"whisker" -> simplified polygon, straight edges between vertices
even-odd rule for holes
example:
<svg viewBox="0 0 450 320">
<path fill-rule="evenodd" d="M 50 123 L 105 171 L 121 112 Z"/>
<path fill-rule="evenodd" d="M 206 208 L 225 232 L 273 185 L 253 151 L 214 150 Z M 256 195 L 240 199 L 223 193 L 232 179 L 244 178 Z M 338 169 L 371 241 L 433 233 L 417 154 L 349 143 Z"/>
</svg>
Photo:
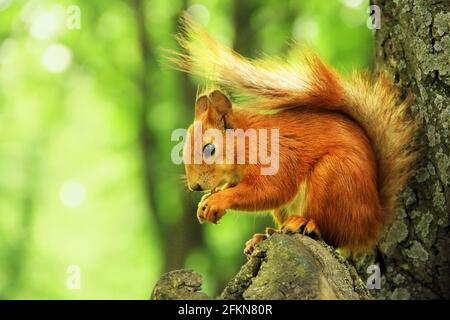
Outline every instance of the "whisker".
<svg viewBox="0 0 450 320">
<path fill-rule="evenodd" d="M 177 179 L 183 186 L 184 187 L 187 189 L 188 189 L 188 183 L 187 176 L 185 174 L 182 174 L 178 175 Z"/>
</svg>

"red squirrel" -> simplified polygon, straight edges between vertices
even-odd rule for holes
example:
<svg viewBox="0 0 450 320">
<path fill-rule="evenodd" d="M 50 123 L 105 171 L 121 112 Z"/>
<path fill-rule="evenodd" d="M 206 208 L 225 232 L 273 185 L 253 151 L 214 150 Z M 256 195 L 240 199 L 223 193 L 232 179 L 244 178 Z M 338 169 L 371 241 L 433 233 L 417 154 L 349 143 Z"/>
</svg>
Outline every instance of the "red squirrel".
<svg viewBox="0 0 450 320">
<path fill-rule="evenodd" d="M 218 129 L 224 135 L 228 129 L 279 129 L 279 167 L 276 174 L 263 176 L 260 172 L 262 164 L 194 163 L 187 161 L 185 168 L 189 190 L 208 191 L 199 204 L 197 215 L 199 221 L 217 223 L 228 209 L 251 212 L 270 211 L 277 225 L 285 232 L 315 233 L 332 246 L 355 252 L 370 250 L 376 244 L 385 225 L 391 221 L 396 205 L 396 196 L 408 178 L 415 154 L 408 145 L 414 134 L 416 126 L 407 116 L 410 99 L 399 102 L 399 95 L 386 74 L 381 72 L 375 78 L 366 73 L 354 73 L 349 79 L 342 77 L 315 54 L 294 48 L 288 62 L 277 59 L 247 59 L 216 41 L 200 26 L 187 17 L 183 18 L 183 31 L 177 39 L 186 52 L 176 52 L 172 58 L 179 70 L 203 77 L 232 95 L 234 102 L 222 91 L 216 90 L 200 95 L 195 105 L 195 121 L 202 125 L 202 131 L 212 128 Z M 200 153 L 216 156 L 214 140 L 201 141 Z M 255 244 L 267 237 L 263 234 L 256 234 L 247 244 L 246 252 L 251 253 Z M 192 138 L 184 147 L 193 150 Z M 195 151 L 183 156 L 189 160 L 194 157 Z M 194 129 L 192 124 L 187 131 L 192 137 Z"/>
</svg>

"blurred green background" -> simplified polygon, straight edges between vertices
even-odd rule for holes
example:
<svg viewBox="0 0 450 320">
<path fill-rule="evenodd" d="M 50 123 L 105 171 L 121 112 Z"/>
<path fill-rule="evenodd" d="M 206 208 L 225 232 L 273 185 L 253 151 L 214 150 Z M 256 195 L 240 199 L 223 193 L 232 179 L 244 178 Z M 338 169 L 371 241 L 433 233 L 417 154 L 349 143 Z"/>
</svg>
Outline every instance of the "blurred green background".
<svg viewBox="0 0 450 320">
<path fill-rule="evenodd" d="M 193 268 L 204 276 L 204 290 L 215 295 L 237 271 L 246 258 L 242 252 L 246 240 L 272 223 L 270 217 L 238 213 L 227 214 L 219 225 L 198 225 L 195 215 L 199 195 L 189 193 L 179 179 L 184 167 L 171 163 L 170 152 L 175 143 L 170 140 L 172 130 L 188 125 L 192 121 L 196 84 L 191 78 L 170 69 L 164 59 L 164 49 L 176 49 L 175 35 L 180 13 L 186 9 L 215 36 L 241 53 L 253 57 L 262 53 L 281 55 L 285 53 L 291 38 L 310 44 L 329 62 L 343 72 L 362 67 L 372 67 L 371 31 L 366 27 L 368 1 L 356 0 L 315 1 L 311 0 L 280 1 L 276 0 L 190 1 L 142 0 L 26 1 L 0 0 L 0 299 L 148 299 L 152 287 L 164 271 L 187 267 Z"/>
</svg>

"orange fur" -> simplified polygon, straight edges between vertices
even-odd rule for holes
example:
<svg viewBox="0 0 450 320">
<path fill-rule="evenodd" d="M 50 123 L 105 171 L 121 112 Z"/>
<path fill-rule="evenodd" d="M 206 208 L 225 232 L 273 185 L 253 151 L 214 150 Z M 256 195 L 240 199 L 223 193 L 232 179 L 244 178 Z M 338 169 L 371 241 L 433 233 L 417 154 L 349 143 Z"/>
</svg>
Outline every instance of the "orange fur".
<svg viewBox="0 0 450 320">
<path fill-rule="evenodd" d="M 394 210 L 396 195 L 407 179 L 414 155 L 407 147 L 416 127 L 405 117 L 408 101 L 398 104 L 398 94 L 383 73 L 373 80 L 368 76 L 356 74 L 349 80 L 343 78 L 313 54 L 299 54 L 297 63 L 287 64 L 274 60 L 247 60 L 216 42 L 199 26 L 185 17 L 184 24 L 186 34 L 179 39 L 188 54 L 176 54 L 174 59 L 180 69 L 201 75 L 225 87 L 231 92 L 251 99 L 232 107 L 227 98 L 217 91 L 199 98 L 196 108 L 196 120 L 203 124 L 203 128 L 219 128 L 224 135 L 226 127 L 246 129 L 280 129 L 279 168 L 277 175 L 260 175 L 261 164 L 195 164 L 185 165 L 189 185 L 197 184 L 204 190 L 214 190 L 223 184 L 227 188 L 213 193 L 201 202 L 198 213 L 199 219 L 216 223 L 228 209 L 247 211 L 272 211 L 275 220 L 279 225 L 291 228 L 299 223 L 308 225 L 320 234 L 327 243 L 353 251 L 365 250 L 376 243 L 384 226 L 389 222 Z M 202 146 L 209 142 L 202 140 Z"/>
</svg>

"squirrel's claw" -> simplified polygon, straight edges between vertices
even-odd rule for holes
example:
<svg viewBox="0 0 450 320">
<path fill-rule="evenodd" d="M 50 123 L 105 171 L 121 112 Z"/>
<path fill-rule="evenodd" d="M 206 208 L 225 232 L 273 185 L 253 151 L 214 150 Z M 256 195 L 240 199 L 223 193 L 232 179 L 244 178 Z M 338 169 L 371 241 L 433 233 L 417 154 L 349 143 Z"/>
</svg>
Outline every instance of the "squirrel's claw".
<svg viewBox="0 0 450 320">
<path fill-rule="evenodd" d="M 226 207 L 223 206 L 224 202 L 219 198 L 218 200 L 216 192 L 215 194 L 206 194 L 198 206 L 197 213 L 197 218 L 200 223 L 209 222 L 216 224 L 222 217 L 225 213 Z"/>
<path fill-rule="evenodd" d="M 308 219 L 302 216 L 291 216 L 282 224 L 281 229 L 283 233 L 300 233 L 308 235 L 314 235 L 318 237 L 322 237 L 319 230 L 313 219 Z"/>
<path fill-rule="evenodd" d="M 244 254 L 248 255 L 249 257 L 254 251 L 254 249 L 257 244 L 267 239 L 267 235 L 265 234 L 259 233 L 252 235 L 252 238 L 245 243 Z"/>
<path fill-rule="evenodd" d="M 204 194 L 198 204 L 198 207 L 200 207 L 205 200 L 209 197 L 210 197 L 212 193 L 211 192 L 207 192 L 209 193 Z"/>
<path fill-rule="evenodd" d="M 278 232 L 278 231 L 272 228 L 269 227 L 265 229 L 265 233 L 257 233 L 252 236 L 252 238 L 245 243 L 244 254 L 248 255 L 249 257 L 254 251 L 254 247 L 259 243 L 265 240 L 273 234 Z"/>
</svg>

